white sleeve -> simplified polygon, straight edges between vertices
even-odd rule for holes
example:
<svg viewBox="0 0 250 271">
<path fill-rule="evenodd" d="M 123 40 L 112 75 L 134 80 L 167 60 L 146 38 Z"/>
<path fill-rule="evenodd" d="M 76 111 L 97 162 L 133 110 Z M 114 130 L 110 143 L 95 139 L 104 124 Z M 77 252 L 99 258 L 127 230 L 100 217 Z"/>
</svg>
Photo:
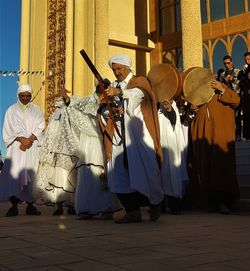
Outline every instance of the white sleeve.
<svg viewBox="0 0 250 271">
<path fill-rule="evenodd" d="M 34 134 L 36 137 L 38 142 L 42 140 L 42 135 L 43 131 L 45 128 L 45 122 L 43 114 L 41 110 L 39 108 L 36 113 L 36 119 L 35 117 L 33 125 L 32 134 Z"/>
<path fill-rule="evenodd" d="M 18 135 L 18 130 L 14 129 L 15 126 L 12 121 L 12 111 L 8 109 L 5 115 L 3 127 L 3 140 L 6 146 L 8 146 L 12 144 Z"/>
</svg>

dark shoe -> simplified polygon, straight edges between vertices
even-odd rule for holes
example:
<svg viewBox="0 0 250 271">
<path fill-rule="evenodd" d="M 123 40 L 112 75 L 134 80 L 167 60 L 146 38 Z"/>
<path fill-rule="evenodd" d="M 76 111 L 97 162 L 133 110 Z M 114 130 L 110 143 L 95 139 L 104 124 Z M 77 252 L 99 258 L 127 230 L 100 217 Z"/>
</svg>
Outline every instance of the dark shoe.
<svg viewBox="0 0 250 271">
<path fill-rule="evenodd" d="M 67 212 L 69 215 L 76 215 L 76 211 L 75 211 L 74 207 L 70 206 L 69 205 Z"/>
<path fill-rule="evenodd" d="M 53 212 L 53 216 L 58 216 L 63 215 L 63 208 L 59 208 L 57 209 Z"/>
<path fill-rule="evenodd" d="M 22 201 L 18 198 L 14 196 L 11 196 L 10 199 L 9 199 L 12 204 L 15 205 L 22 203 Z"/>
<path fill-rule="evenodd" d="M 219 211 L 219 206 L 217 205 L 211 205 L 211 204 L 207 207 L 206 211 L 209 213 L 218 213 Z"/>
<path fill-rule="evenodd" d="M 180 215 L 181 213 L 181 211 L 179 210 L 174 209 L 170 209 L 169 213 L 173 215 Z"/>
<path fill-rule="evenodd" d="M 141 216 L 141 212 L 136 210 L 137 211 L 133 211 L 126 214 L 121 218 L 117 220 L 115 220 L 115 223 L 119 224 L 123 224 L 132 223 L 140 222 L 142 221 Z"/>
<path fill-rule="evenodd" d="M 161 213 L 163 214 L 167 213 L 166 207 L 165 204 L 161 204 Z M 150 214 L 150 211 L 149 212 Z"/>
<path fill-rule="evenodd" d="M 17 206 L 13 206 L 11 207 L 10 207 L 6 214 L 7 217 L 18 216 L 18 210 Z"/>
<path fill-rule="evenodd" d="M 89 214 L 83 213 L 81 214 L 77 217 L 77 220 L 88 220 L 92 219 L 93 216 Z"/>
<path fill-rule="evenodd" d="M 102 213 L 99 217 L 100 219 L 105 220 L 109 220 L 113 219 L 113 213 Z"/>
<path fill-rule="evenodd" d="M 32 215 L 37 216 L 41 215 L 41 213 L 36 207 L 32 206 L 27 206 L 26 211 L 26 215 Z"/>
<path fill-rule="evenodd" d="M 150 221 L 156 221 L 161 215 L 161 204 L 155 206 L 151 206 L 150 213 Z"/>
<path fill-rule="evenodd" d="M 219 207 L 219 213 L 224 214 L 230 214 L 231 212 L 229 208 L 228 208 L 226 204 L 222 203 L 221 203 Z"/>
</svg>

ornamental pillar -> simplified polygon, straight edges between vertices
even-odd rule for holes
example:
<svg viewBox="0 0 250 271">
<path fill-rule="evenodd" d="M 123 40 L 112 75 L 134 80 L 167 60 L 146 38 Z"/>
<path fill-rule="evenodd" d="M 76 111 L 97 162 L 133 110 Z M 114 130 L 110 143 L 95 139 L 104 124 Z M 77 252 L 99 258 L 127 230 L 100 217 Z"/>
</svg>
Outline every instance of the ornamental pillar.
<svg viewBox="0 0 250 271">
<path fill-rule="evenodd" d="M 29 45 L 30 37 L 30 0 L 22 0 L 22 6 L 21 25 L 21 35 L 20 54 L 20 70 L 27 71 L 29 70 L 29 49 L 30 43 Z M 19 82 L 22 83 L 28 83 L 28 76 L 23 74 L 20 78 Z"/>
<path fill-rule="evenodd" d="M 182 34 L 182 42 L 183 60 L 183 64 L 184 70 L 196 66 L 203 67 L 203 62 L 202 39 L 202 31 L 200 5 L 200 0 L 182 0 L 181 2 L 180 0 L 181 8 Z"/>
</svg>

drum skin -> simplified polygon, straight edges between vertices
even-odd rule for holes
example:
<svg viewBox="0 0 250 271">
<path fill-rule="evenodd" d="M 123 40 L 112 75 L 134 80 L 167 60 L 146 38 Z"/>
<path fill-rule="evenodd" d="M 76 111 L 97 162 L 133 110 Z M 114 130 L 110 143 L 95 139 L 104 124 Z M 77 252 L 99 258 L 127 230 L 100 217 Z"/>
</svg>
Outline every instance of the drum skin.
<svg viewBox="0 0 250 271">
<path fill-rule="evenodd" d="M 171 100 L 177 97 L 181 94 L 182 86 L 182 77 L 179 70 L 174 66 L 172 64 L 168 64 L 162 63 L 163 64 L 158 64 L 153 66 L 148 73 L 147 77 L 149 78 L 152 88 L 156 96 L 157 101 L 160 102 L 167 100 Z"/>
<path fill-rule="evenodd" d="M 198 106 L 208 102 L 213 96 L 214 94 L 214 90 L 211 86 L 211 81 L 213 78 L 211 71 L 205 68 L 201 67 L 192 67 L 184 72 L 183 79 L 183 95 L 188 102 L 194 105 Z"/>
</svg>

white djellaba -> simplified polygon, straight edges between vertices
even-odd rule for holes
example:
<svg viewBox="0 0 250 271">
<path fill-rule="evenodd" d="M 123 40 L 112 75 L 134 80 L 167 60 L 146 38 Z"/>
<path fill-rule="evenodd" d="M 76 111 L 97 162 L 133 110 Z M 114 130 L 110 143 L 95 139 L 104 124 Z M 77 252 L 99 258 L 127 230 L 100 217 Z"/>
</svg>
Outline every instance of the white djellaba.
<svg viewBox="0 0 250 271">
<path fill-rule="evenodd" d="M 12 196 L 16 196 L 23 201 L 32 202 L 36 201 L 33 192 L 33 186 L 36 181 L 36 175 L 39 163 L 38 156 L 38 152 L 42 139 L 42 132 L 45 126 L 45 123 L 42 111 L 39 107 L 31 102 L 24 106 L 19 100 L 18 102 L 10 106 L 6 112 L 3 127 L 3 140 L 7 148 L 6 156 L 0 177 L 0 201 L 7 201 Z M 20 150 L 20 143 L 15 139 L 18 137 L 28 137 L 32 134 L 35 135 L 38 140 L 35 140 L 30 148 L 24 151 Z M 21 84 L 18 89 L 18 94 L 25 91 L 32 93 L 31 87 L 26 84 Z"/>
</svg>

